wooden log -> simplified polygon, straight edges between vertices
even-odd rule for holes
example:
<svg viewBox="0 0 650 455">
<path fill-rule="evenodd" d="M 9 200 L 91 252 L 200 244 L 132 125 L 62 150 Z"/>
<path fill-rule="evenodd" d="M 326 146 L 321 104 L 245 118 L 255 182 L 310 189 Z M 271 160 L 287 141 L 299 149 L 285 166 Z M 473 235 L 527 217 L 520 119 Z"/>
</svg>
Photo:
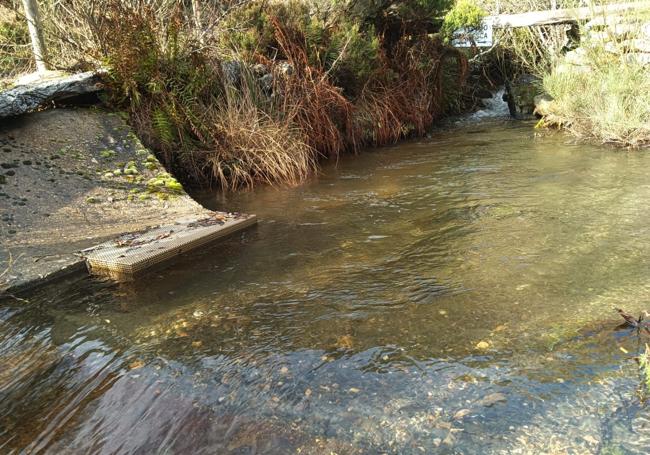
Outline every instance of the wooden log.
<svg viewBox="0 0 650 455">
<path fill-rule="evenodd" d="M 586 20 L 595 16 L 603 14 L 613 14 L 633 10 L 650 9 L 650 1 L 643 1 L 639 2 L 614 4 L 590 7 L 572 8 L 530 12 L 518 14 L 506 14 L 495 16 L 491 16 L 487 19 L 492 21 L 493 27 L 498 28 L 510 28 L 558 24 Z"/>
</svg>

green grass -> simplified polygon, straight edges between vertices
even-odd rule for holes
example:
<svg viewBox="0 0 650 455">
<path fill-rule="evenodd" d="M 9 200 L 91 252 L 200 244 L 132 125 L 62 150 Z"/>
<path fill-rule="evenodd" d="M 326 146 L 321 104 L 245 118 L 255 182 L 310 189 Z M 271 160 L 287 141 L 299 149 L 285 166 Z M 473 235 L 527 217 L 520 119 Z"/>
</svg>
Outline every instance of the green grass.
<svg viewBox="0 0 650 455">
<path fill-rule="evenodd" d="M 587 55 L 590 70 L 586 72 L 585 67 L 568 65 L 564 65 L 543 78 L 544 90 L 555 99 L 550 105 L 546 118 L 549 123 L 556 123 L 566 128 L 579 137 L 630 147 L 641 147 L 650 145 L 650 72 L 648 68 L 631 60 L 629 54 L 616 55 L 606 52 L 599 44 L 589 48 Z"/>
</svg>

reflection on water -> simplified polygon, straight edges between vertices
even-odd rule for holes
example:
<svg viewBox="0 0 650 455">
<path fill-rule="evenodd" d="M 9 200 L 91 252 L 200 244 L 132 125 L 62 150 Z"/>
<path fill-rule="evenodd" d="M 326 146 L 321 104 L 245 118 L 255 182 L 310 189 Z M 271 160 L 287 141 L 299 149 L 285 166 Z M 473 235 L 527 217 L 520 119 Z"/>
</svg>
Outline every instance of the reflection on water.
<svg viewBox="0 0 650 455">
<path fill-rule="evenodd" d="M 465 126 L 425 142 L 413 142 L 344 159 L 307 185 L 290 189 L 265 189 L 233 196 L 202 195 L 211 207 L 257 213 L 259 226 L 136 284 L 120 285 L 83 277 L 41 290 L 24 302 L 11 300 L 0 303 L 0 453 L 432 453 L 647 453 L 650 449 L 650 414 L 638 399 L 637 338 L 629 332 L 613 330 L 619 322 L 612 308 L 618 305 L 634 313 L 645 310 L 650 292 L 650 229 L 646 206 L 650 197 L 649 154 L 566 144 L 564 136 L 535 137 L 529 125 L 497 123 Z"/>
</svg>

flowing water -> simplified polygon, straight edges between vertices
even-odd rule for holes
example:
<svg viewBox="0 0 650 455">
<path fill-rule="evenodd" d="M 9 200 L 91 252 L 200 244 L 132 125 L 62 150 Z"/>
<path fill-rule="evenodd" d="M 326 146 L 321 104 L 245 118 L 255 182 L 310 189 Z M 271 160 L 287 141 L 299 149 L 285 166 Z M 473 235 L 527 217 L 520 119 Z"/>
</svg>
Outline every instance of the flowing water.
<svg viewBox="0 0 650 455">
<path fill-rule="evenodd" d="M 373 453 L 648 453 L 650 449 L 650 413 L 643 403 L 636 357 L 648 338 L 618 326 L 622 321 L 612 308 L 621 307 L 634 314 L 650 308 L 649 154 L 571 144 L 564 135 L 537 135 L 530 124 L 497 121 L 466 124 L 424 140 L 368 152 L 328 165 L 317 179 L 297 188 L 265 189 L 229 196 L 205 194 L 200 197 L 211 207 L 257 213 L 260 225 L 131 285 L 88 278 L 74 278 L 27 296 L 27 301 L 7 300 L 0 303 L 0 453 L 122 453 L 126 454 Z"/>
</svg>

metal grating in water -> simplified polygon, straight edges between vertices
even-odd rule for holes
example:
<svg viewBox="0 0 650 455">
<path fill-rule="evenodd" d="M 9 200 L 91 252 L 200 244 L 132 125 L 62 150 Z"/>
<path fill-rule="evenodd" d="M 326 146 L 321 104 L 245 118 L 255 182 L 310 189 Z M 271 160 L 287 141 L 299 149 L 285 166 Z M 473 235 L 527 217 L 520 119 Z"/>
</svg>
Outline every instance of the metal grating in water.
<svg viewBox="0 0 650 455">
<path fill-rule="evenodd" d="M 136 275 L 187 252 L 207 244 L 227 235 L 255 224 L 257 218 L 253 215 L 239 215 L 216 213 L 213 216 L 180 220 L 173 224 L 157 227 L 142 233 L 126 234 L 114 240 L 99 245 L 83 251 L 90 274 L 108 276 L 119 280 L 131 279 Z"/>
</svg>

